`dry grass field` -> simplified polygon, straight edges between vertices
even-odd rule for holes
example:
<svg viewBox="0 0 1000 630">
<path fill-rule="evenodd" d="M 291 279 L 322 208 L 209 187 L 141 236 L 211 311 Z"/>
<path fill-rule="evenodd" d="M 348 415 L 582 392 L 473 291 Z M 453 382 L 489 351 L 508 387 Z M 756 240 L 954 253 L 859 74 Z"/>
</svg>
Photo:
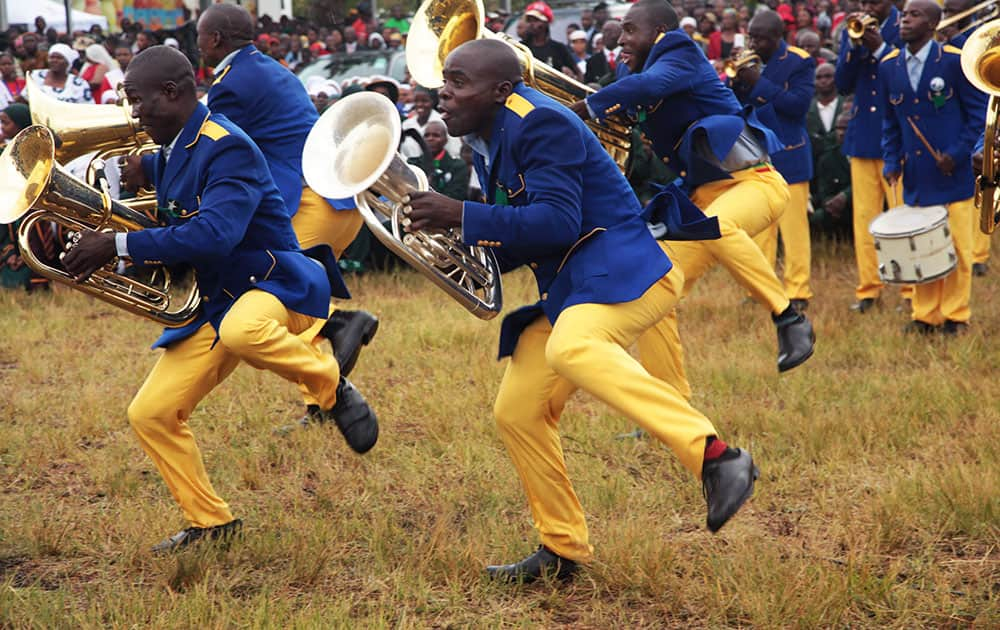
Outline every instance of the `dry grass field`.
<svg viewBox="0 0 1000 630">
<path fill-rule="evenodd" d="M 294 386 L 244 365 L 203 403 L 192 420 L 216 488 L 246 522 L 245 537 L 225 551 L 209 548 L 154 558 L 147 548 L 184 525 L 179 511 L 128 427 L 124 410 L 155 359 L 156 327 L 63 287 L 44 295 L 0 294 L 0 627 L 331 628 L 513 627 L 656 628 L 999 627 L 1000 615 L 1000 264 L 974 284 L 974 324 L 969 334 L 951 340 L 904 337 L 894 292 L 877 312 L 858 316 L 846 310 L 853 297 L 853 257 L 847 245 L 818 245 L 814 262 L 816 296 L 809 312 L 819 337 L 816 355 L 800 369 L 776 374 L 774 330 L 762 308 L 747 304 L 734 282 L 719 270 L 706 277 L 682 306 L 681 323 L 696 402 L 730 442 L 750 448 L 762 471 L 755 498 L 716 536 L 707 533 L 701 488 L 657 442 L 615 439 L 631 425 L 584 394 L 573 397 L 561 422 L 568 463 L 588 515 L 597 561 L 569 585 L 500 586 L 483 579 L 484 563 L 521 559 L 537 545 L 523 493 L 494 428 L 490 405 L 504 366 L 494 360 L 499 324 L 475 319 L 414 273 L 350 278 L 358 306 L 377 312 L 383 321 L 378 337 L 362 356 L 353 378 L 380 414 L 382 434 L 378 447 L 362 458 L 351 453 L 336 429 L 316 428 L 282 437 L 272 431 L 302 414 Z M 507 277 L 505 301 L 512 308 L 535 297 L 529 275 Z"/>
</svg>

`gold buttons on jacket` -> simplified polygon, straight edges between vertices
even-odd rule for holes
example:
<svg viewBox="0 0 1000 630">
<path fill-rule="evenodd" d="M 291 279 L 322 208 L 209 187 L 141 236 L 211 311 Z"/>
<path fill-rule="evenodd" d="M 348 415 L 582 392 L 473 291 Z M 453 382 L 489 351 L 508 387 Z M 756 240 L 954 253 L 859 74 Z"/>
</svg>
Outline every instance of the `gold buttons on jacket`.
<svg viewBox="0 0 1000 630">
<path fill-rule="evenodd" d="M 540 297 L 541 297 L 541 300 L 547 300 L 548 294 L 547 292 L 543 292 Z"/>
<path fill-rule="evenodd" d="M 666 157 L 666 156 L 662 158 L 663 163 L 669 163 L 669 157 Z"/>
<path fill-rule="evenodd" d="M 870 108 L 870 112 L 876 112 L 877 110 L 876 106 L 871 106 Z"/>
<path fill-rule="evenodd" d="M 537 262 L 530 262 L 529 265 L 531 269 L 538 269 L 539 266 Z"/>
<path fill-rule="evenodd" d="M 915 155 L 919 156 L 922 155 L 921 149 L 920 151 L 919 149 L 915 151 Z"/>
</svg>

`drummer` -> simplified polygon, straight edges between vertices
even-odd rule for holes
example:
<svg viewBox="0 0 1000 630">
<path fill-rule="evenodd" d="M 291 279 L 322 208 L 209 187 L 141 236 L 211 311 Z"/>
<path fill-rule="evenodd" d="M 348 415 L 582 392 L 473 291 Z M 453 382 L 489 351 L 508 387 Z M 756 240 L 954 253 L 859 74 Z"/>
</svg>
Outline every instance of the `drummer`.
<svg viewBox="0 0 1000 630">
<path fill-rule="evenodd" d="M 912 301 L 912 321 L 903 329 L 907 332 L 957 334 L 967 329 L 970 316 L 974 178 L 970 158 L 985 117 L 986 96 L 971 85 L 962 73 L 960 61 L 961 49 L 935 41 L 934 33 L 941 16 L 941 7 L 933 0 L 908 0 L 902 12 L 900 36 L 905 45 L 883 57 L 879 70 L 886 112 L 882 141 L 885 179 L 894 186 L 902 171 L 904 203 L 909 206 L 946 206 L 958 261 L 956 269 L 944 278 L 916 286 Z"/>
</svg>

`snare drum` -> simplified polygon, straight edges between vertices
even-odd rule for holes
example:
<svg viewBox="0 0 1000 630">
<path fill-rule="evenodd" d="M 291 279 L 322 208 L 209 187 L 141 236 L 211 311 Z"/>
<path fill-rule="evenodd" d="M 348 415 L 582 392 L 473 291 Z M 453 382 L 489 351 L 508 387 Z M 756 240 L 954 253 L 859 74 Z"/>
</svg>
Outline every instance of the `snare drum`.
<svg viewBox="0 0 1000 630">
<path fill-rule="evenodd" d="M 944 206 L 913 207 L 900 206 L 878 216 L 869 224 L 869 230 L 874 238 L 879 267 L 879 274 L 883 282 L 894 284 L 919 284 L 931 282 L 947 275 L 954 270 L 957 264 L 957 258 L 948 223 L 948 212 Z"/>
</svg>

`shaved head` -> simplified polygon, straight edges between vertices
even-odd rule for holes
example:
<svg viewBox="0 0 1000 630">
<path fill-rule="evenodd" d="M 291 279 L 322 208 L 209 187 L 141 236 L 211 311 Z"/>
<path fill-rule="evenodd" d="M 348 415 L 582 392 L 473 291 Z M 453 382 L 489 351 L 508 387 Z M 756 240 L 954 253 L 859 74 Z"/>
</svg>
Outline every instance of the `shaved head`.
<svg viewBox="0 0 1000 630">
<path fill-rule="evenodd" d="M 906 4 L 914 9 L 918 9 L 925 14 L 932 25 L 936 25 L 940 21 L 942 12 L 941 6 L 937 4 L 934 0 L 911 0 Z"/>
<path fill-rule="evenodd" d="M 679 26 L 679 22 L 675 9 L 665 0 L 639 0 L 632 5 L 629 11 L 641 12 L 642 16 L 654 26 L 664 26 L 666 31 L 677 29 Z"/>
<path fill-rule="evenodd" d="M 254 21 L 250 13 L 243 7 L 233 4 L 214 4 L 205 10 L 198 22 L 199 30 L 203 29 L 208 32 L 217 32 L 224 43 L 228 43 L 235 47 L 241 47 L 253 41 Z"/>
<path fill-rule="evenodd" d="M 454 49 L 448 56 L 447 61 L 454 65 L 463 69 L 468 75 L 485 79 L 495 82 L 508 81 L 515 84 L 523 79 L 519 61 L 512 47 L 501 41 L 494 39 L 479 39 L 467 42 Z"/>
<path fill-rule="evenodd" d="M 757 14 L 751 21 L 749 27 L 752 31 L 755 27 L 761 29 L 765 33 L 780 37 L 784 31 L 784 21 L 778 13 L 769 10 Z"/>
<path fill-rule="evenodd" d="M 137 54 L 129 64 L 126 70 L 126 81 L 152 85 L 161 85 L 168 82 L 176 84 L 178 92 L 190 91 L 193 95 L 195 91 L 195 80 L 194 71 L 188 58 L 178 50 L 169 46 L 157 45 L 148 48 Z"/>
</svg>

